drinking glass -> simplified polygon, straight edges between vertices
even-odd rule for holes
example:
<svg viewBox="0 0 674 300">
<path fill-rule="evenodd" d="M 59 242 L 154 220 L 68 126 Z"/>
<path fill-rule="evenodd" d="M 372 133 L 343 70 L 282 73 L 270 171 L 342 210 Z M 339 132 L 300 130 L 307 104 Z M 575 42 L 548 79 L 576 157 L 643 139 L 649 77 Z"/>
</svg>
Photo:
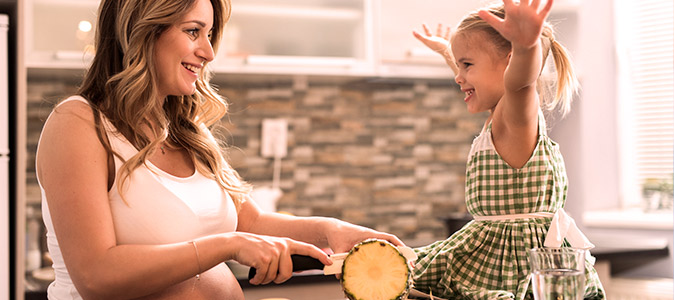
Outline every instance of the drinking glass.
<svg viewBox="0 0 674 300">
<path fill-rule="evenodd" d="M 534 248 L 529 251 L 529 255 L 531 270 L 533 277 L 532 281 L 534 297 L 535 300 L 583 300 L 585 285 L 585 259 L 586 255 L 585 250 L 573 248 Z"/>
</svg>

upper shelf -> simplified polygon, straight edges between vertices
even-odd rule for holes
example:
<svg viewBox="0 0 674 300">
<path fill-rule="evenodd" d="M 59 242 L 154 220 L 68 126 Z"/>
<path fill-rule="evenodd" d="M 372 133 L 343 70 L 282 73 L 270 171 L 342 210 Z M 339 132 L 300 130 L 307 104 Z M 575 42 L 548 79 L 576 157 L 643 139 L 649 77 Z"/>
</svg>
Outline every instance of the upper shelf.
<svg viewBox="0 0 674 300">
<path fill-rule="evenodd" d="M 232 4 L 232 16 L 225 28 L 220 49 L 211 67 L 216 73 L 231 74 L 290 74 L 409 78 L 452 78 L 453 74 L 440 56 L 426 48 L 412 36 L 412 29 L 420 30 L 422 22 L 433 26 L 439 23 L 454 25 L 464 14 L 481 6 L 481 0 L 455 2 L 428 0 L 417 0 L 412 10 L 408 0 L 235 0 Z M 24 19 L 26 62 L 27 69 L 46 70 L 84 70 L 89 64 L 92 56 L 98 0 L 26 0 L 27 15 Z M 578 0 L 561 0 L 555 2 L 555 13 L 562 15 L 575 12 Z"/>
</svg>

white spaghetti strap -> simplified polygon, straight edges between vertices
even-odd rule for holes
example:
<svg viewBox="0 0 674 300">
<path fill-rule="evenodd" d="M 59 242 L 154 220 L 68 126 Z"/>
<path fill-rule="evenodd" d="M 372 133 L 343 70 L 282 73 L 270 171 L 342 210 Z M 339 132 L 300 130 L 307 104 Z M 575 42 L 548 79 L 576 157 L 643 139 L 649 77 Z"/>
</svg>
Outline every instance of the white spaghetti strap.
<svg viewBox="0 0 674 300">
<path fill-rule="evenodd" d="M 58 105 L 60 105 L 66 102 L 73 101 L 78 101 L 83 102 L 88 104 L 88 102 L 86 99 L 79 95 L 73 95 L 60 102 Z"/>
</svg>

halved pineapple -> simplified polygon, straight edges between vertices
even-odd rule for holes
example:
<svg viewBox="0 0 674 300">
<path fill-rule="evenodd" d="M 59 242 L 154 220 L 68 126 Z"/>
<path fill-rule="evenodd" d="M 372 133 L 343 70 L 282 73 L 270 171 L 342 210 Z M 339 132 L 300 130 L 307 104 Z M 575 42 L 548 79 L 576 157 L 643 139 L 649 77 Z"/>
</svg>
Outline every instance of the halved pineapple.
<svg viewBox="0 0 674 300">
<path fill-rule="evenodd" d="M 400 300 L 405 299 L 411 287 L 411 270 L 406 259 L 396 247 L 387 241 L 372 239 L 362 242 L 353 247 L 345 259 L 342 268 L 341 283 L 347 297 L 352 300 Z"/>
</svg>

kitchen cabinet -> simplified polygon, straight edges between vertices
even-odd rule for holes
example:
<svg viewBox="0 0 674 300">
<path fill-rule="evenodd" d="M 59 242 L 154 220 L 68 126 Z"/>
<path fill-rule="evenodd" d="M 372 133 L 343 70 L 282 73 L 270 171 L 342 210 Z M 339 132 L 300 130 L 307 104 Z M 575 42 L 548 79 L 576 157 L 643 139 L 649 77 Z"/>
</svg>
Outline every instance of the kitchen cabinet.
<svg viewBox="0 0 674 300">
<path fill-rule="evenodd" d="M 232 17 L 225 29 L 222 46 L 213 65 L 216 72 L 229 73 L 329 74 L 338 75 L 371 75 L 374 61 L 373 57 L 372 0 L 296 0 L 292 1 L 274 0 L 232 0 Z"/>
<path fill-rule="evenodd" d="M 484 1 L 445 1 L 421 0 L 412 2 L 401 0 L 232 0 L 232 16 L 225 29 L 220 49 L 211 67 L 217 74 L 289 74 L 411 78 L 451 78 L 453 74 L 441 57 L 424 46 L 413 37 L 412 29 L 421 30 L 421 24 L 426 23 L 434 30 L 439 23 L 454 27 L 465 14 L 482 6 Z M 25 24 L 26 48 L 26 65 L 30 70 L 85 69 L 92 58 L 98 0 L 27 0 Z M 561 0 L 556 2 L 552 17 L 562 21 L 569 19 L 575 23 L 574 13 L 578 0 Z"/>
<path fill-rule="evenodd" d="M 374 11 L 376 24 L 375 29 L 377 41 L 376 48 L 378 67 L 377 74 L 382 77 L 433 78 L 450 78 L 454 76 L 443 58 L 426 47 L 412 35 L 412 29 L 423 33 L 422 24 L 426 24 L 435 34 L 438 25 L 449 26 L 454 29 L 465 15 L 484 6 L 485 1 L 453 1 L 419 0 L 412 2 L 404 0 L 378 0 Z M 561 26 L 563 44 L 572 38 L 574 31 L 568 36 L 569 32 L 575 30 L 576 18 L 575 16 L 580 0 L 557 0 L 548 19 L 557 27 Z M 566 47 L 576 48 L 572 40 L 572 44 Z"/>
<path fill-rule="evenodd" d="M 24 32 L 25 38 L 25 58 L 27 68 L 66 69 L 82 69 L 86 67 L 93 56 L 93 44 L 95 32 L 95 24 L 99 0 L 27 0 L 25 4 Z"/>
<path fill-rule="evenodd" d="M 232 0 L 233 12 L 230 21 L 226 26 L 220 50 L 216 59 L 211 65 L 215 73 L 232 73 L 350 75 L 365 76 L 372 75 L 373 61 L 372 0 Z M 93 42 L 95 34 L 95 24 L 99 0 L 26 0 L 27 14 L 24 25 L 26 36 L 26 65 L 30 70 L 53 69 L 85 69 L 93 56 Z"/>
</svg>

